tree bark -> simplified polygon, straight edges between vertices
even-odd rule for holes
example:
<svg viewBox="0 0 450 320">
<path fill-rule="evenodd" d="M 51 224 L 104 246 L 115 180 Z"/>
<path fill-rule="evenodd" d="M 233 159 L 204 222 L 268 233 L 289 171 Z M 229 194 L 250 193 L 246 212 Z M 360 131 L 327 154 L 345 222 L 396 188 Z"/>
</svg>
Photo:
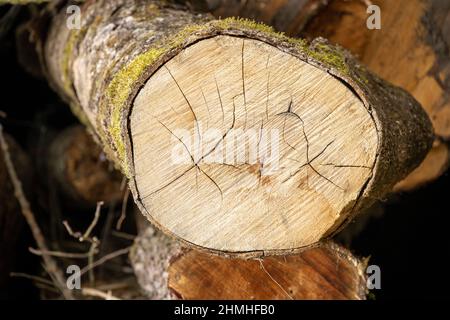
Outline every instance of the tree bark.
<svg viewBox="0 0 450 320">
<path fill-rule="evenodd" d="M 57 92 L 69 102 L 74 112 L 95 134 L 105 151 L 129 179 L 134 199 L 147 218 L 168 234 L 190 245 L 216 253 L 243 256 L 256 256 L 287 253 L 312 245 L 321 239 L 332 235 L 358 212 L 383 196 L 422 161 L 431 146 L 433 132 L 427 115 L 408 93 L 385 82 L 368 71 L 346 52 L 320 39 L 311 43 L 286 37 L 263 25 L 240 19 L 213 20 L 209 15 L 191 13 L 181 7 L 166 2 L 129 0 L 89 1 L 82 6 L 81 29 L 67 29 L 65 9 L 53 18 L 45 45 L 45 63 L 48 79 Z M 252 130 L 257 133 L 257 159 L 248 159 L 249 151 L 233 144 L 231 161 L 217 161 L 213 154 L 223 156 L 232 138 L 244 138 Z M 267 145 L 266 131 L 280 133 L 273 146 Z M 195 141 L 190 147 L 178 134 L 180 130 Z M 201 128 L 215 129 L 216 137 L 210 138 Z M 245 156 L 244 161 L 236 160 L 237 156 Z"/>
<path fill-rule="evenodd" d="M 146 297 L 152 300 L 170 300 L 177 298 L 170 290 L 168 286 L 168 270 L 170 261 L 182 253 L 183 249 L 179 243 L 168 237 L 148 223 L 148 221 L 144 221 L 140 224 L 141 230 L 136 238 L 129 255 L 130 261 L 139 285 Z"/>
<path fill-rule="evenodd" d="M 343 46 L 359 57 L 368 68 L 384 79 L 409 91 L 422 105 L 432 121 L 436 134 L 434 146 L 421 165 L 405 179 L 396 186 L 396 191 L 410 190 L 436 179 L 445 171 L 448 165 L 449 155 L 448 143 L 450 136 L 450 59 L 448 54 L 450 46 L 450 5 L 449 1 L 431 0 L 403 0 L 399 1 L 379 0 L 370 1 L 381 8 L 381 30 L 369 30 L 366 26 L 367 17 L 366 6 L 362 1 L 356 0 L 347 1 L 333 0 L 312 19 L 302 34 L 312 38 L 319 36 L 326 37 L 332 42 Z"/>
</svg>

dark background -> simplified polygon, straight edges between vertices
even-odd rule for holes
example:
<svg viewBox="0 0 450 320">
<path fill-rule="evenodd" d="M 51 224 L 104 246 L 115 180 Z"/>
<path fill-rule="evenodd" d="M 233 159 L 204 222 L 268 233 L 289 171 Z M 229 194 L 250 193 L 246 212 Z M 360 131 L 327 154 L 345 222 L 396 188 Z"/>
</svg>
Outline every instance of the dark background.
<svg viewBox="0 0 450 320">
<path fill-rule="evenodd" d="M 351 249 L 357 254 L 364 257 L 371 256 L 370 263 L 381 267 L 381 290 L 371 291 L 376 300 L 415 298 L 450 298 L 450 277 L 446 274 L 450 251 L 450 239 L 448 235 L 450 223 L 450 176 L 447 171 L 439 180 L 414 192 L 394 195 L 382 203 L 385 212 L 379 217 L 370 218 L 364 230 L 352 240 Z M 69 109 L 48 86 L 46 81 L 33 78 L 20 67 L 17 61 L 13 27 L 10 32 L 0 39 L 0 109 L 8 115 L 6 119 L 0 118 L 6 132 L 12 135 L 31 157 L 35 171 L 39 173 L 39 163 L 44 160 L 39 157 L 40 146 L 46 141 L 45 137 L 64 128 L 77 121 L 71 114 Z M 25 224 L 16 249 L 17 257 L 14 271 L 36 274 L 40 271 L 40 261 L 28 252 L 27 248 L 34 245 L 28 228 Z M 0 299 L 39 299 L 38 291 L 29 280 L 14 278 L 9 288 L 0 288 Z M 39 174 L 36 174 L 32 197 L 33 207 L 41 220 L 45 220 L 46 215 L 39 202 L 40 185 Z"/>
</svg>

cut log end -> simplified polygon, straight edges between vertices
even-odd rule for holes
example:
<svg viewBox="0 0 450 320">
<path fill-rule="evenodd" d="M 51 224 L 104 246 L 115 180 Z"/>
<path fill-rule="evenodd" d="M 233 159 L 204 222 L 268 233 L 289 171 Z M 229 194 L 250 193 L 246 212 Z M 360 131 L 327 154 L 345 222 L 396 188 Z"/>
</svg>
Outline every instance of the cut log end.
<svg viewBox="0 0 450 320">
<path fill-rule="evenodd" d="M 349 213 L 349 204 L 355 202 L 371 175 L 378 147 L 377 131 L 374 121 L 360 99 L 343 83 L 326 72 L 261 41 L 228 36 L 218 36 L 197 43 L 187 48 L 163 66 L 152 76 L 136 98 L 131 115 L 130 126 L 133 147 L 136 185 L 144 206 L 155 221 L 173 234 L 197 245 L 217 250 L 235 252 L 252 251 L 283 250 L 307 246 L 319 240 Z"/>
<path fill-rule="evenodd" d="M 86 120 L 97 135 L 105 152 L 128 177 L 131 191 L 142 212 L 162 230 L 187 244 L 218 253 L 255 256 L 284 253 L 308 246 L 332 234 L 356 214 L 390 191 L 393 186 L 417 166 L 430 148 L 433 136 L 430 121 L 418 103 L 408 94 L 371 74 L 347 53 L 320 38 L 310 43 L 274 32 L 271 28 L 251 21 L 238 19 L 212 20 L 211 16 L 194 14 L 166 3 L 129 0 L 103 1 L 85 3 L 81 31 L 67 31 L 65 10 L 54 18 L 45 45 L 45 60 L 50 81 L 57 91 L 70 102 L 80 119 Z"/>
</svg>

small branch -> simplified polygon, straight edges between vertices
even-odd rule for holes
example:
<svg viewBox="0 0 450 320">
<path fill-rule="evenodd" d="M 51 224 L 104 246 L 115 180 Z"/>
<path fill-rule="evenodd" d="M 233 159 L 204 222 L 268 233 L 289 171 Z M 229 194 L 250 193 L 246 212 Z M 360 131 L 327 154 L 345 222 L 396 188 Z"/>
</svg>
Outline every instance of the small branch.
<svg viewBox="0 0 450 320">
<path fill-rule="evenodd" d="M 47 279 L 41 277 L 28 274 L 24 273 L 20 273 L 12 272 L 10 273 L 10 277 L 23 278 L 31 280 L 45 284 L 50 286 L 54 286 L 54 283 L 51 281 Z"/>
<path fill-rule="evenodd" d="M 136 237 L 136 235 L 131 234 L 118 231 L 114 230 L 112 230 L 111 234 L 116 237 L 119 238 L 131 241 L 134 241 Z"/>
<path fill-rule="evenodd" d="M 92 288 L 83 288 L 81 292 L 83 295 L 87 296 L 91 296 L 101 298 L 105 300 L 121 300 L 121 299 L 112 295 L 111 291 L 105 292 Z"/>
<path fill-rule="evenodd" d="M 74 259 L 88 258 L 89 256 L 89 252 L 87 253 L 72 253 L 57 251 L 44 251 L 36 249 L 30 247 L 29 250 L 31 253 L 36 255 L 41 256 L 44 254 L 56 257 L 65 258 L 76 258 Z"/>
<path fill-rule="evenodd" d="M 122 203 L 121 214 L 117 222 L 116 226 L 116 230 L 121 230 L 122 224 L 126 217 L 126 212 L 129 196 L 130 192 L 131 191 L 127 188 L 124 194 L 124 198 Z"/>
<path fill-rule="evenodd" d="M 98 260 L 80 270 L 80 275 L 82 275 L 91 270 L 116 257 L 126 254 L 130 251 L 131 247 L 127 247 L 122 249 L 118 250 L 106 255 Z"/>
<path fill-rule="evenodd" d="M 67 221 L 62 221 L 63 225 L 66 229 L 66 230 L 70 236 L 71 236 L 78 239 L 82 236 L 81 233 L 77 232 L 74 232 L 71 228 Z"/>
<path fill-rule="evenodd" d="M 94 257 L 98 246 L 99 246 L 99 242 L 97 238 L 95 237 L 94 237 L 91 245 L 89 250 L 88 257 L 88 266 L 90 266 L 92 265 L 94 261 Z M 92 269 L 90 269 L 89 274 L 89 280 L 92 285 L 95 281 L 95 277 L 94 273 Z"/>
<path fill-rule="evenodd" d="M 101 208 L 104 203 L 103 201 L 99 201 L 97 204 L 97 205 L 94 217 L 90 225 L 87 229 L 83 235 L 83 236 L 79 239 L 82 243 L 84 240 L 89 238 L 90 234 L 96 225 L 98 221 L 100 214 L 100 212 Z"/>
<path fill-rule="evenodd" d="M 4 158 L 7 170 L 14 188 L 15 195 L 21 207 L 21 211 L 27 222 L 32 232 L 34 238 L 39 248 L 44 254 L 42 256 L 46 268 L 50 275 L 55 281 L 55 285 L 62 293 L 65 299 L 74 299 L 71 291 L 67 288 L 65 279 L 55 260 L 49 255 L 45 253 L 49 251 L 45 241 L 45 239 L 30 207 L 30 205 L 24 194 L 22 186 L 12 162 L 10 153 L 9 152 L 9 148 L 3 133 L 3 127 L 0 123 L 0 143 Z"/>
<path fill-rule="evenodd" d="M 81 232 L 74 232 L 67 221 L 63 221 L 63 225 L 64 225 L 67 231 L 71 236 L 77 238 L 81 242 L 86 242 L 86 241 L 91 243 L 88 254 L 88 267 L 92 265 L 94 260 L 94 256 L 97 252 L 97 249 L 100 243 L 97 237 L 91 237 L 90 234 L 95 227 L 98 221 L 100 214 L 101 207 L 104 203 L 101 201 L 97 203 L 97 207 L 95 212 L 94 217 L 91 223 L 84 233 L 85 234 L 81 234 Z M 89 276 L 89 280 L 92 285 L 95 280 L 95 275 L 90 267 Z"/>
</svg>

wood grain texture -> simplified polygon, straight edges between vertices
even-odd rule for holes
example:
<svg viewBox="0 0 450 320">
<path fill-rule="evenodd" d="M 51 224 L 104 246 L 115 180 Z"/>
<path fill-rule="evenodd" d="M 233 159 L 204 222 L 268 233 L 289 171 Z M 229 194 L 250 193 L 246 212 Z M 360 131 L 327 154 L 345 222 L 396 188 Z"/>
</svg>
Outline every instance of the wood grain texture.
<svg viewBox="0 0 450 320">
<path fill-rule="evenodd" d="M 178 257 L 170 264 L 169 273 L 169 287 L 180 299 L 198 299 L 202 300 L 217 299 L 272 300 L 279 299 L 288 300 L 292 299 L 299 300 L 313 299 L 318 300 L 358 300 L 366 298 L 366 288 L 365 265 L 345 249 L 333 243 L 327 243 L 315 248 L 308 249 L 298 254 L 282 257 L 271 257 L 259 260 L 236 260 L 219 257 L 213 257 L 197 251 L 190 251 Z"/>
<path fill-rule="evenodd" d="M 144 207 L 152 209 L 152 217 L 172 233 L 200 246 L 223 251 L 242 252 L 260 250 L 279 250 L 306 246 L 318 241 L 332 228 L 348 204 L 355 201 L 371 175 L 378 147 L 378 135 L 375 123 L 359 98 L 337 79 L 318 69 L 270 46 L 254 40 L 225 36 L 219 36 L 193 45 L 168 62 L 151 77 L 136 98 L 130 120 L 134 150 L 135 178 Z M 172 153 L 176 147 L 181 150 L 184 162 L 175 160 Z M 187 137 L 180 144 L 180 131 L 187 132 Z"/>
<path fill-rule="evenodd" d="M 361 1 L 355 0 L 349 1 L 333 0 L 312 19 L 302 34 L 311 37 L 322 36 L 350 50 L 371 70 L 383 78 L 409 91 L 422 105 L 432 120 L 437 137 L 434 147 L 420 167 L 396 187 L 397 191 L 413 189 L 437 178 L 446 170 L 448 163 L 448 145 L 443 141 L 448 141 L 450 134 L 450 60 L 449 56 L 450 34 L 450 2 L 440 0 L 404 0 L 400 1 L 376 0 L 371 2 L 381 8 L 382 30 L 370 30 L 366 28 L 366 7 Z"/>
</svg>

